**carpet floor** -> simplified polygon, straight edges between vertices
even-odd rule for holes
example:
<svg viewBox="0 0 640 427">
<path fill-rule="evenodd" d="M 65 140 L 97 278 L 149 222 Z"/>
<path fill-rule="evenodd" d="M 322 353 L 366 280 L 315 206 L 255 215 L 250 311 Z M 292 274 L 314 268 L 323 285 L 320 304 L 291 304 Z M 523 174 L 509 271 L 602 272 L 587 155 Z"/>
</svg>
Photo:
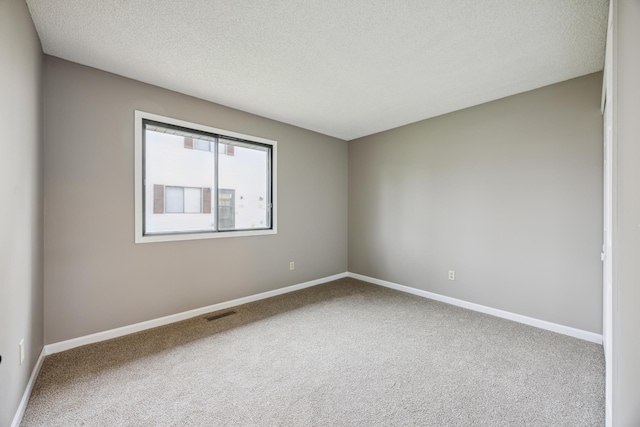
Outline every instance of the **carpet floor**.
<svg viewBox="0 0 640 427">
<path fill-rule="evenodd" d="M 599 345 L 351 279 L 341 280 L 237 307 L 236 314 L 210 321 L 201 316 L 173 324 L 47 356 L 33 390 L 21 425 L 26 426 L 482 426 L 604 426 L 604 354 Z"/>
</svg>

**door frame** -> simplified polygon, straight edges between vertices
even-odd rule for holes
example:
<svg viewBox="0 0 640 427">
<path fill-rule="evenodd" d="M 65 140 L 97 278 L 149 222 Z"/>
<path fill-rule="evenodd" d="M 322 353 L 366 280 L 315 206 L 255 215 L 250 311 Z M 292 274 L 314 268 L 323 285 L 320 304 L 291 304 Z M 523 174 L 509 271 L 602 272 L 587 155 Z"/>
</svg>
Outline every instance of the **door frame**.
<svg viewBox="0 0 640 427">
<path fill-rule="evenodd" d="M 613 0 L 609 6 L 609 12 L 606 43 L 601 110 L 603 115 L 603 240 L 601 257 L 603 264 L 603 310 L 602 325 L 603 346 L 605 358 L 605 412 L 606 426 L 611 427 L 613 419 L 612 407 L 613 403 L 612 395 L 613 391 L 613 265 L 614 258 L 613 247 L 613 207 L 615 148 L 615 128 L 614 124 L 615 110 L 615 96 L 613 80 L 614 72 L 613 39 L 614 35 L 613 22 Z"/>
</svg>

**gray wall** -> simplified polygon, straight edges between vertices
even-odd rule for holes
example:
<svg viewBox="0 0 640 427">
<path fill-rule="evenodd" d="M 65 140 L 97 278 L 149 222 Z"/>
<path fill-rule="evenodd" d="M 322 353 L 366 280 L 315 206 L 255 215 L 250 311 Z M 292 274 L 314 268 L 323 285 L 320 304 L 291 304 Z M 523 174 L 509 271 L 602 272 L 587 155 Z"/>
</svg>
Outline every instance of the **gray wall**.
<svg viewBox="0 0 640 427">
<path fill-rule="evenodd" d="M 131 324 L 344 272 L 347 268 L 347 146 L 346 142 L 45 55 L 45 231 L 45 343 L 51 343 Z M 136 109 L 278 141 L 278 235 L 156 243 L 134 244 L 134 113 Z M 289 272 L 289 261 L 295 261 L 296 269 Z"/>
<path fill-rule="evenodd" d="M 614 65 L 614 83 L 617 87 L 614 109 L 614 124 L 617 135 L 617 160 L 614 164 L 614 173 L 616 177 L 614 192 L 614 222 L 613 343 L 613 424 L 618 427 L 640 426 L 640 145 L 640 51 L 638 45 L 640 38 L 640 0 L 621 0 L 614 3 L 614 28 L 618 39 L 614 38 Z"/>
<path fill-rule="evenodd" d="M 15 414 L 33 368 L 43 347 L 42 206 L 42 80 L 41 76 L 42 52 L 40 44 L 25 3 L 19 0 L 0 0 L 0 125 L 1 133 L 0 178 L 0 353 L 2 359 L 0 366 L 0 426 L 9 426 Z M 25 342 L 25 362 L 19 366 L 18 344 L 23 337 Z"/>
<path fill-rule="evenodd" d="M 602 238 L 602 117 L 599 110 L 603 74 L 597 73 L 349 142 L 349 271 L 456 298 L 596 333 L 601 333 L 602 294 L 600 253 Z M 447 280 L 448 269 L 456 271 L 456 281 Z"/>
</svg>

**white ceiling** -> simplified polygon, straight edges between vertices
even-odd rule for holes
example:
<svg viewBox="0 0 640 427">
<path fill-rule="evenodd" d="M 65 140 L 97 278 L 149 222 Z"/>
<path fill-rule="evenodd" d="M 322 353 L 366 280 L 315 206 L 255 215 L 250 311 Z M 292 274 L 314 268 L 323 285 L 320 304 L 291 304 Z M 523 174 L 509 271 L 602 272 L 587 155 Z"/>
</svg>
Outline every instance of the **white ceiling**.
<svg viewBox="0 0 640 427">
<path fill-rule="evenodd" d="M 272 0 L 27 0 L 45 53 L 335 137 L 349 140 L 597 71 L 602 70 L 608 7 L 606 0 Z"/>
</svg>

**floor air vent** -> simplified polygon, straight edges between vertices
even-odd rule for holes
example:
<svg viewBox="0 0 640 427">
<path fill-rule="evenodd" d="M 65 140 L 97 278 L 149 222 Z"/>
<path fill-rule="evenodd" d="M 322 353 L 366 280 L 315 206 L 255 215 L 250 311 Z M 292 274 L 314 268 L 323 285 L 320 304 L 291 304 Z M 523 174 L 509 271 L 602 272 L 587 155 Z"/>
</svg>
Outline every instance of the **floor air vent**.
<svg viewBox="0 0 640 427">
<path fill-rule="evenodd" d="M 209 317 L 205 317 L 207 321 L 211 321 L 226 317 L 237 313 L 238 312 L 234 310 L 230 310 L 230 311 L 225 312 L 215 315 Z"/>
</svg>

